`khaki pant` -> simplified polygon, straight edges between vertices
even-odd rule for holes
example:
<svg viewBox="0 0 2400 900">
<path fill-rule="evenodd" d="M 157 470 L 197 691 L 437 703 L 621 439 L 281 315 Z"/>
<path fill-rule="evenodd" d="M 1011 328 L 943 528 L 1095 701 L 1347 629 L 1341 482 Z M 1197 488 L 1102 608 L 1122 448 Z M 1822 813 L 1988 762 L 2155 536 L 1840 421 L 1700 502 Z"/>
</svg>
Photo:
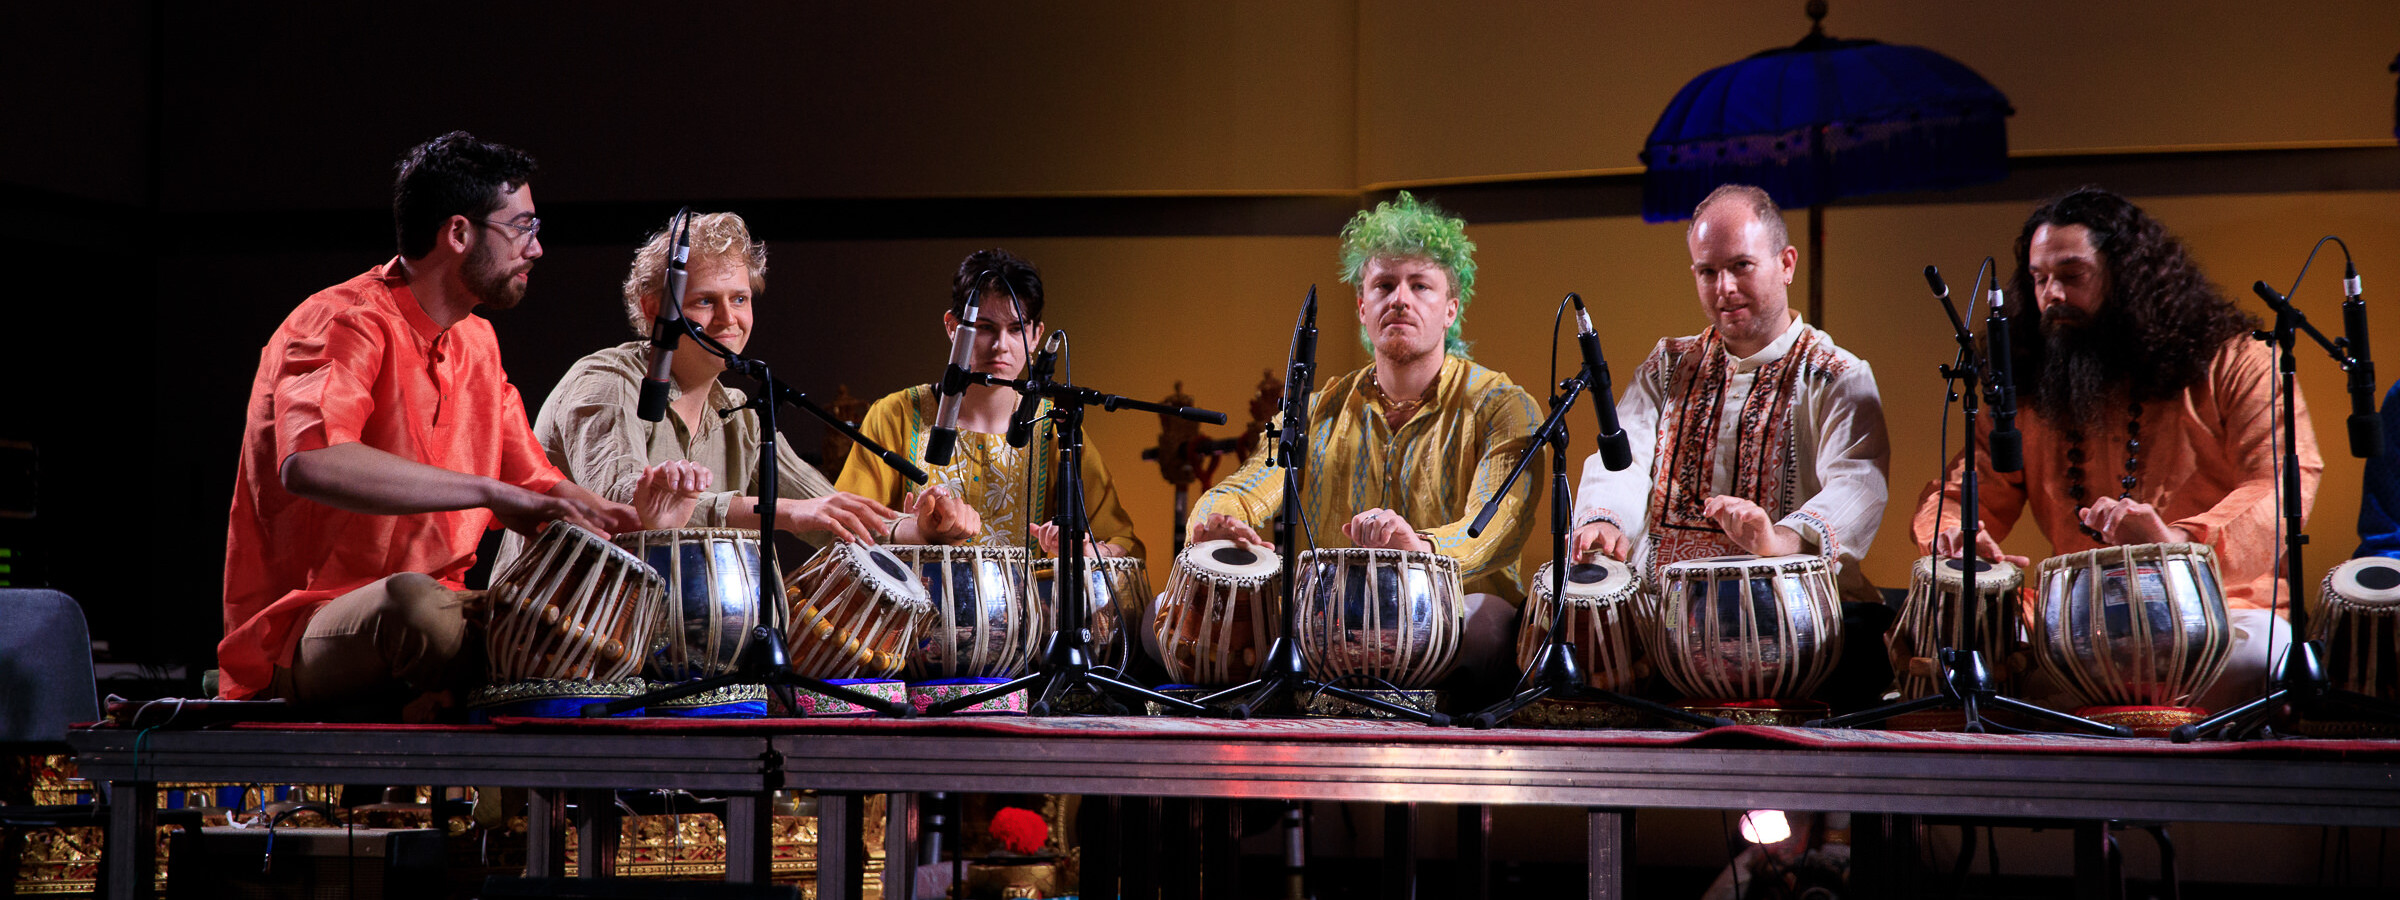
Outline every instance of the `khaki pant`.
<svg viewBox="0 0 2400 900">
<path fill-rule="evenodd" d="M 467 629 L 460 596 L 425 574 L 400 572 L 325 603 L 305 623 L 291 666 L 276 668 L 266 697 L 281 697 L 301 706 L 404 703 L 423 693 L 448 688 L 473 674 L 460 658 Z"/>
</svg>

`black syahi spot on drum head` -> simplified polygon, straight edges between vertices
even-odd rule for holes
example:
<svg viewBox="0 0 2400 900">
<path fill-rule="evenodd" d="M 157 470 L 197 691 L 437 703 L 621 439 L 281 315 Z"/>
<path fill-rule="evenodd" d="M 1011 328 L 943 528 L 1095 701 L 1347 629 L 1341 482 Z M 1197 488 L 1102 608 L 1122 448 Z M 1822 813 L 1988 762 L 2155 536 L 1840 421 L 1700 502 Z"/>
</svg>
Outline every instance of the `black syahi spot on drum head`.
<svg viewBox="0 0 2400 900">
<path fill-rule="evenodd" d="M 897 559 L 887 553 L 879 551 L 871 551 L 870 556 L 879 568 L 883 570 L 889 577 L 905 581 L 908 580 L 908 572 Z"/>
<path fill-rule="evenodd" d="M 2362 566 L 2355 574 L 2355 579 L 2359 585 L 2370 590 L 2380 591 L 2389 590 L 2400 585 L 2400 570 L 2387 565 Z"/>
<path fill-rule="evenodd" d="M 1222 564 L 1233 567 L 1242 567 L 1254 564 L 1259 558 L 1256 553 L 1242 546 L 1236 545 L 1216 549 L 1211 554 L 1212 559 Z"/>
<path fill-rule="evenodd" d="M 1978 558 L 1976 562 L 1976 572 L 1980 574 L 1990 571 L 1993 567 L 1990 561 Z M 1957 558 L 1945 559 L 1945 563 L 1952 571 L 1962 571 L 1964 567 L 1962 565 L 1963 559 Z"/>
<path fill-rule="evenodd" d="M 1608 570 L 1603 566 L 1591 564 L 1578 564 L 1570 567 L 1568 571 L 1567 580 L 1572 583 L 1585 585 L 1598 583 L 1605 580 L 1608 576 Z"/>
</svg>

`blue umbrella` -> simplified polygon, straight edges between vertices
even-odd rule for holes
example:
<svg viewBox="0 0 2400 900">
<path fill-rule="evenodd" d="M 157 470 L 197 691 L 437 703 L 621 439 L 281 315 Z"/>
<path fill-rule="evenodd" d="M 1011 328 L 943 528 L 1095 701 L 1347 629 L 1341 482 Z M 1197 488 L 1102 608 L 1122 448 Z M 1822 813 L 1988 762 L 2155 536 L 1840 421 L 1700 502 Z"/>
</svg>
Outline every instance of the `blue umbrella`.
<svg viewBox="0 0 2400 900">
<path fill-rule="evenodd" d="M 1808 12 L 1816 22 L 1810 35 L 1791 47 L 1772 49 L 1704 73 L 1683 87 L 1661 116 L 1645 143 L 1644 220 L 1661 223 L 1688 218 L 1694 205 L 1722 183 L 1737 182 L 1760 186 L 1785 208 L 1810 207 L 1810 321 L 1822 323 L 1821 257 L 1823 204 L 1838 198 L 1883 192 L 1952 188 L 2001 180 L 2007 175 L 2006 117 L 2014 113 L 2005 95 L 1965 65 L 1926 48 L 1830 38 L 1822 32 L 1823 2 L 1811 2 Z"/>
</svg>

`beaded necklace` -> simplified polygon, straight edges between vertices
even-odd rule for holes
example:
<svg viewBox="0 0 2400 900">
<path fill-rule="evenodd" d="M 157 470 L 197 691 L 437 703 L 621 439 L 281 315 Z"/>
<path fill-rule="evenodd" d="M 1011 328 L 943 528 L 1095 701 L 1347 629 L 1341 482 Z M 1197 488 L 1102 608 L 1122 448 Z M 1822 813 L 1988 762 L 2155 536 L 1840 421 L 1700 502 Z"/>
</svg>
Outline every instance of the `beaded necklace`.
<svg viewBox="0 0 2400 900">
<path fill-rule="evenodd" d="M 2140 419 L 2143 409 L 2139 402 L 2129 404 L 2129 415 L 2125 448 L 2124 474 L 2119 480 L 2122 491 L 2117 496 L 2122 499 L 2129 499 L 2139 480 L 2140 458 Z M 2082 465 L 2087 459 L 2082 447 L 2084 436 L 2081 427 L 2066 430 L 2069 445 L 2066 474 L 2069 482 L 2067 494 L 2077 507 L 2078 513 L 2087 508 L 2089 493 L 2084 485 L 2085 472 Z M 2099 531 L 2079 522 L 2078 528 L 2095 541 L 2106 540 Z"/>
</svg>

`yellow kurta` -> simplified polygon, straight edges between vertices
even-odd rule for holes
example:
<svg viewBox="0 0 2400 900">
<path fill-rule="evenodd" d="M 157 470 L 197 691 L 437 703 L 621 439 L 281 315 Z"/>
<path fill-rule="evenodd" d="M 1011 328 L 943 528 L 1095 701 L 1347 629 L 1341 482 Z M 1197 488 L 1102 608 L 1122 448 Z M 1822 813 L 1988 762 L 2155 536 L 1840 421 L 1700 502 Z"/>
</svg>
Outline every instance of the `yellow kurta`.
<svg viewBox="0 0 2400 900">
<path fill-rule="evenodd" d="M 1048 522 L 1054 514 L 1057 442 L 1048 427 L 1038 427 L 1027 448 L 1010 447 L 1003 435 L 961 430 L 949 466 L 926 465 L 925 453 L 939 397 L 931 385 L 919 385 L 885 396 L 874 403 L 859 424 L 861 432 L 878 444 L 902 453 L 928 472 L 928 485 L 945 485 L 980 514 L 984 532 L 971 543 L 989 546 L 1022 546 L 1030 523 Z M 1094 540 L 1119 546 L 1132 556 L 1140 557 L 1145 550 L 1120 502 L 1098 449 L 1086 436 L 1082 469 L 1087 508 Z M 836 482 L 837 488 L 901 509 L 905 491 L 919 489 L 862 448 L 854 447 Z M 1028 460 L 1039 460 L 1029 473 Z M 1033 503 L 1028 517 L 1027 498 Z"/>
<path fill-rule="evenodd" d="M 1353 547 L 1341 527 L 1359 512 L 1380 507 L 1398 511 L 1443 554 L 1459 562 L 1465 592 L 1495 594 L 1516 605 L 1525 596 L 1519 571 L 1520 550 L 1532 526 L 1535 492 L 1547 481 L 1544 460 L 1536 459 L 1512 489 L 1481 537 L 1468 537 L 1467 528 L 1529 448 L 1539 417 L 1533 398 L 1504 375 L 1453 355 L 1445 360 L 1423 408 L 1396 430 L 1387 426 L 1369 367 L 1336 377 L 1313 395 L 1302 506 L 1309 529 L 1299 549 Z M 1282 501 L 1283 471 L 1266 467 L 1263 451 L 1199 498 L 1190 517 L 1195 529 L 1211 514 L 1222 513 L 1251 525 L 1264 536 Z"/>
</svg>

